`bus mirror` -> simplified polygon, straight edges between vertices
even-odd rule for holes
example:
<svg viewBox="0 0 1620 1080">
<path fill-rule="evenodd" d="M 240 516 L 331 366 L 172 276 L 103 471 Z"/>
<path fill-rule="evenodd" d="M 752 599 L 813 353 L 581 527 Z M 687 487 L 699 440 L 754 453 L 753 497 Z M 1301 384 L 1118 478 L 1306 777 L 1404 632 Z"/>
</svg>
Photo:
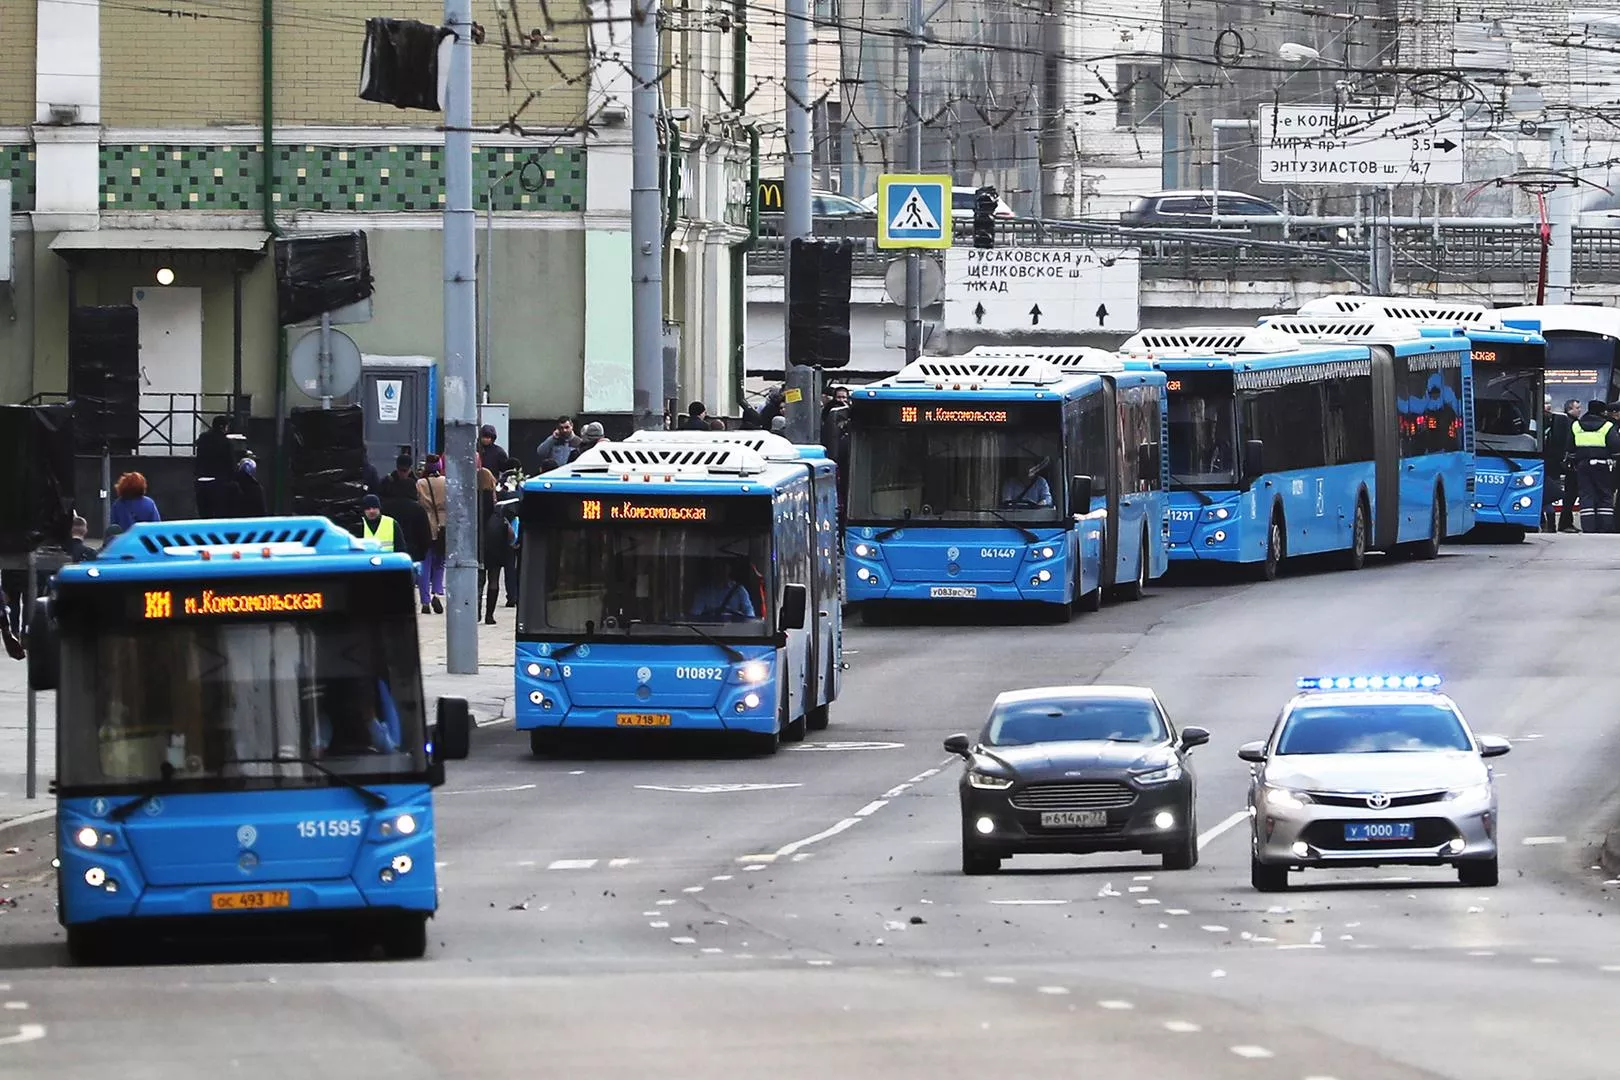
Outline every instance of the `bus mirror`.
<svg viewBox="0 0 1620 1080">
<path fill-rule="evenodd" d="M 437 703 L 437 716 L 434 733 L 434 759 L 441 762 L 451 760 L 463 760 L 469 757 L 471 721 L 466 699 L 457 697 L 441 697 Z"/>
<path fill-rule="evenodd" d="M 26 636 L 26 659 L 29 684 L 34 691 L 53 691 L 59 688 L 60 642 L 53 616 L 50 597 L 42 597 L 35 600 L 33 610 L 28 620 Z"/>
<path fill-rule="evenodd" d="M 1076 514 L 1084 514 L 1090 512 L 1093 493 L 1093 478 L 1088 475 L 1076 475 L 1071 478 L 1070 485 L 1070 512 Z"/>
<path fill-rule="evenodd" d="M 1250 479 L 1260 476 L 1265 472 L 1264 453 L 1264 443 L 1260 440 L 1249 440 L 1244 443 L 1243 473 L 1246 479 Z"/>
<path fill-rule="evenodd" d="M 799 630 L 805 628 L 808 605 L 808 589 L 804 584 L 794 584 L 785 585 L 779 616 L 779 631 Z"/>
</svg>

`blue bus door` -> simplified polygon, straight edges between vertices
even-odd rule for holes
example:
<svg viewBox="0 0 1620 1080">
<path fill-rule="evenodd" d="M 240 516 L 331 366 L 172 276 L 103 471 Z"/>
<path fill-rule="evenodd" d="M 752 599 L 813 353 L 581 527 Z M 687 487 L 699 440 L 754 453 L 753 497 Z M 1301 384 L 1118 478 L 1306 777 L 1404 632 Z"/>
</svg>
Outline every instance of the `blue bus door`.
<svg viewBox="0 0 1620 1080">
<path fill-rule="evenodd" d="M 837 469 L 818 470 L 812 461 L 811 532 L 811 561 L 813 569 L 809 617 L 816 629 L 812 646 L 814 653 L 815 675 L 807 681 L 812 688 L 814 700 L 811 704 L 818 707 L 832 702 L 838 695 L 841 643 L 839 625 L 840 598 L 839 581 L 843 563 L 840 541 L 842 533 L 838 517 Z"/>
<path fill-rule="evenodd" d="M 1375 476 L 1371 549 L 1390 553 L 1397 546 L 1401 513 L 1401 471 L 1399 417 L 1396 401 L 1397 392 L 1393 351 L 1387 347 L 1375 345 L 1370 347 L 1373 437 Z"/>
<path fill-rule="evenodd" d="M 1100 491 L 1105 500 L 1106 516 L 1099 572 L 1099 588 L 1106 589 L 1113 587 L 1118 579 L 1119 539 L 1121 530 L 1120 507 L 1126 493 L 1122 490 L 1123 462 L 1120 458 L 1120 432 L 1117 387 L 1113 379 L 1102 378 L 1103 419 L 1108 428 L 1107 447 L 1108 473 L 1106 477 L 1094 478 L 1094 491 Z"/>
</svg>

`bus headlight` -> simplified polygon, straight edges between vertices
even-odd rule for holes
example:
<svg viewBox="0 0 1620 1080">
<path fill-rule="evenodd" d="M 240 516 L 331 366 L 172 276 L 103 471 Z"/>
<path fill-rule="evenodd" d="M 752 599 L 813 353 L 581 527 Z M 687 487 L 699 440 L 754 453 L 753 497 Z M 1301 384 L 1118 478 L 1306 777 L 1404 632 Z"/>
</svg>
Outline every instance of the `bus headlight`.
<svg viewBox="0 0 1620 1080">
<path fill-rule="evenodd" d="M 1054 556 L 1055 552 L 1054 548 L 1048 546 L 1031 550 L 1032 556 L 1041 559 L 1050 559 Z"/>
<path fill-rule="evenodd" d="M 761 699 L 757 693 L 749 693 L 744 697 L 742 702 L 745 708 L 752 709 L 758 707 Z"/>
<path fill-rule="evenodd" d="M 872 577 L 871 572 L 865 567 L 861 567 L 857 569 L 856 575 L 859 580 L 866 581 Z"/>
<path fill-rule="evenodd" d="M 756 684 L 765 681 L 769 675 L 769 667 L 762 662 L 754 661 L 742 665 L 738 670 L 739 681 L 746 684 Z"/>
<path fill-rule="evenodd" d="M 859 543 L 853 549 L 854 553 L 857 557 L 866 558 L 875 555 L 875 549 L 864 543 Z"/>
<path fill-rule="evenodd" d="M 1044 569 L 1039 571 L 1038 576 L 1039 580 L 1043 583 L 1050 581 L 1052 577 L 1051 571 Z"/>
<path fill-rule="evenodd" d="M 381 832 L 385 835 L 396 833 L 401 836 L 411 836 L 417 831 L 418 824 L 414 816 L 407 813 L 399 816 L 391 821 L 382 823 Z"/>
<path fill-rule="evenodd" d="M 1213 517 L 1217 520 L 1224 520 L 1229 517 L 1229 512 L 1227 508 L 1223 507 L 1218 507 L 1213 512 Z"/>
<path fill-rule="evenodd" d="M 1526 509 L 1530 507 L 1532 503 L 1530 496 L 1523 496 L 1516 501 L 1517 508 L 1522 509 Z"/>
<path fill-rule="evenodd" d="M 101 867 L 91 867 L 84 872 L 84 879 L 86 884 L 92 887 L 101 888 L 106 881 L 106 873 Z"/>
<path fill-rule="evenodd" d="M 1526 473 L 1521 476 L 1518 482 L 1522 487 L 1530 487 L 1535 485 L 1536 481 L 1536 477 L 1532 474 Z"/>
<path fill-rule="evenodd" d="M 93 849 L 97 847 L 100 841 L 100 835 L 97 829 L 91 826 L 84 826 L 75 835 L 75 840 L 81 847 Z"/>
</svg>

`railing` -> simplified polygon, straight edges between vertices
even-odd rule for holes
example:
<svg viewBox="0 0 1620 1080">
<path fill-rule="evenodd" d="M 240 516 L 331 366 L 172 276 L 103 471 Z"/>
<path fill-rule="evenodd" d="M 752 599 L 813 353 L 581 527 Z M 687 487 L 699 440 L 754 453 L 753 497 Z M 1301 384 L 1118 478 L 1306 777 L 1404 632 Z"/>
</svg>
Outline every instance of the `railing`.
<svg viewBox="0 0 1620 1080">
<path fill-rule="evenodd" d="M 130 445 L 127 439 L 114 440 L 113 452 L 121 456 L 128 454 L 149 457 L 193 457 L 197 438 L 210 427 L 215 416 L 226 415 L 236 420 L 238 429 L 251 412 L 251 396 L 221 393 L 142 392 L 139 396 L 135 444 Z M 20 403 L 26 405 L 62 404 L 72 400 L 65 392 L 39 392 Z M 80 436 L 77 449 L 80 455 L 99 456 L 101 447 Z"/>
<path fill-rule="evenodd" d="M 1018 220 L 998 223 L 997 246 L 1074 246 L 1139 249 L 1144 279 L 1251 278 L 1300 281 L 1365 281 L 1369 242 L 1352 227 L 1294 225 L 1293 238 L 1284 240 L 1280 226 L 1199 230 L 1132 228 L 1098 222 L 1049 222 Z M 1522 226 L 1395 225 L 1390 230 L 1397 279 L 1445 282 L 1535 282 L 1539 273 L 1541 246 L 1539 226 L 1528 223 Z M 1620 229 L 1573 229 L 1573 275 L 1577 283 L 1620 282 Z M 855 242 L 854 273 L 860 277 L 881 277 L 900 252 L 877 249 L 875 219 L 828 218 L 815 221 L 815 236 L 848 236 Z M 750 274 L 782 274 L 785 266 L 785 245 L 775 222 L 748 256 Z M 955 243 L 960 246 L 972 246 L 971 222 L 955 222 Z"/>
</svg>

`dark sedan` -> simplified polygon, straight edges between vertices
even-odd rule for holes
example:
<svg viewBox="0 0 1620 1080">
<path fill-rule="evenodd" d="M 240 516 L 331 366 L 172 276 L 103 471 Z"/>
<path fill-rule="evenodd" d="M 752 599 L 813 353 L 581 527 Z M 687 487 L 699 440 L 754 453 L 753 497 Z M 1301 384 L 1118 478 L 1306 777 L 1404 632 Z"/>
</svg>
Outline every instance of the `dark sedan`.
<svg viewBox="0 0 1620 1080">
<path fill-rule="evenodd" d="M 1034 853 L 1085 854 L 1108 851 L 1135 851 L 1161 855 L 1166 870 L 1188 870 L 1197 863 L 1196 783 L 1188 752 L 1210 740 L 1206 729 L 1188 726 L 1178 732 L 1154 692 L 1140 687 L 1082 686 L 1026 689 L 999 694 L 976 744 L 961 733 L 945 740 L 945 749 L 968 763 L 960 783 L 963 873 L 994 874 L 1006 857 Z"/>
</svg>

